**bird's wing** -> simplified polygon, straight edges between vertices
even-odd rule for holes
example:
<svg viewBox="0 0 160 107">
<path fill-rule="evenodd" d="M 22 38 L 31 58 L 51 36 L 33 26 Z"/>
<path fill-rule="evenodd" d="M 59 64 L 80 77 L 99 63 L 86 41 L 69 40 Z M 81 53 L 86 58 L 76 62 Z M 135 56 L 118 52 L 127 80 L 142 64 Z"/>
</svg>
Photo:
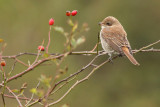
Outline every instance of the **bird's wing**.
<svg viewBox="0 0 160 107">
<path fill-rule="evenodd" d="M 127 47 L 129 50 L 131 54 L 131 48 L 129 43 L 127 39 L 127 35 L 123 29 L 121 30 L 122 29 L 117 29 L 113 31 L 112 29 L 110 30 L 103 29 L 102 32 L 104 33 L 101 33 L 103 38 L 109 45 L 112 49 L 122 54 L 123 54 L 122 49 L 122 47 Z"/>
</svg>

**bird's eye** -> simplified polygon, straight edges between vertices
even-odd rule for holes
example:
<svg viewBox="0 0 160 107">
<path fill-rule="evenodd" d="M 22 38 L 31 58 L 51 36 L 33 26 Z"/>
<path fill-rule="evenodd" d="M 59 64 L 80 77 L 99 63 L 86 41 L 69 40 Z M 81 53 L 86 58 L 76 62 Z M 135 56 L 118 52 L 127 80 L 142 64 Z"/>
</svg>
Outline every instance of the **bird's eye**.
<svg viewBox="0 0 160 107">
<path fill-rule="evenodd" d="M 106 25 L 111 26 L 111 23 L 107 22 Z"/>
</svg>

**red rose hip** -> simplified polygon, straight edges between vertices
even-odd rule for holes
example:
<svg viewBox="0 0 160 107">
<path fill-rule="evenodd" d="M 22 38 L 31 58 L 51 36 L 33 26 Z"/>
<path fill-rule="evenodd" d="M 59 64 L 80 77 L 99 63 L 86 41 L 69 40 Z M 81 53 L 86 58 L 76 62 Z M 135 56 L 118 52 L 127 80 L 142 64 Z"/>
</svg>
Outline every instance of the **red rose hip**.
<svg viewBox="0 0 160 107">
<path fill-rule="evenodd" d="M 77 14 L 77 10 L 73 10 L 71 14 L 73 15 L 71 16 L 75 16 Z"/>
<path fill-rule="evenodd" d="M 54 23 L 54 19 L 52 17 L 49 21 L 49 25 L 53 25 Z"/>
<path fill-rule="evenodd" d="M 2 59 L 1 62 L 1 66 L 5 66 L 6 64 L 5 60 Z"/>
<path fill-rule="evenodd" d="M 70 16 L 71 14 L 71 12 L 70 11 L 66 11 L 66 16 Z"/>
</svg>

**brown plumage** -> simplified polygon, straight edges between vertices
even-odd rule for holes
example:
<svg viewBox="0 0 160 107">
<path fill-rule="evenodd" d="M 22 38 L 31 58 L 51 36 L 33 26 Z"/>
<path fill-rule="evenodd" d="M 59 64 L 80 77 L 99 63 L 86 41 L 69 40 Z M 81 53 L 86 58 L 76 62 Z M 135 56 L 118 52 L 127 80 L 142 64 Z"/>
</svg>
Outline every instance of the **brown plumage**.
<svg viewBox="0 0 160 107">
<path fill-rule="evenodd" d="M 109 16 L 105 18 L 100 24 L 102 29 L 101 30 L 100 35 L 101 43 L 103 48 L 109 55 L 110 56 L 111 56 L 113 52 L 114 53 L 116 52 L 122 55 L 126 55 L 129 60 L 135 65 L 140 65 L 135 59 L 132 54 L 131 47 L 127 38 L 127 34 L 124 29 L 123 27 L 117 19 L 111 16 Z"/>
</svg>

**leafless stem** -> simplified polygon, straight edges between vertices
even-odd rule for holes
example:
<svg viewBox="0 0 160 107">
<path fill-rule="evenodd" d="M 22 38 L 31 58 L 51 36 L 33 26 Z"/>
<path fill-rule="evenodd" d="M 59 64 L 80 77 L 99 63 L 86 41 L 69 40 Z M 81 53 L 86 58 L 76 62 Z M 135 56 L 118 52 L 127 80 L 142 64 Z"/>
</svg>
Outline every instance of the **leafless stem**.
<svg viewBox="0 0 160 107">
<path fill-rule="evenodd" d="M 16 61 L 24 65 L 24 66 L 29 67 L 28 65 L 16 58 L 15 59 Z"/>
<path fill-rule="evenodd" d="M 152 49 L 147 49 L 139 51 L 140 50 L 132 50 L 133 53 L 137 53 L 137 51 L 142 52 L 160 52 L 160 49 L 156 49 L 150 48 Z"/>
<path fill-rule="evenodd" d="M 6 87 L 10 93 L 14 96 L 18 103 L 20 107 L 23 107 L 18 97 L 19 96 L 17 96 L 9 89 L 10 88 L 6 86 Z"/>
<path fill-rule="evenodd" d="M 71 79 L 67 81 L 56 89 L 56 90 L 51 93 L 52 96 L 54 93 L 55 93 L 67 84 L 71 81 L 75 79 L 76 77 L 77 76 L 74 77 Z"/>
<path fill-rule="evenodd" d="M 48 43 L 46 47 L 46 53 L 48 53 L 48 49 L 50 44 L 50 38 L 51 26 L 50 27 L 48 36 L 49 40 Z"/>
<path fill-rule="evenodd" d="M 1 93 L 2 97 L 2 99 L 4 107 L 6 107 L 4 96 L 4 93 Z"/>
<path fill-rule="evenodd" d="M 11 95 L 4 94 L 4 97 L 6 97 L 10 98 L 15 99 L 15 96 L 11 96 Z M 18 97 L 19 100 L 30 100 L 30 98 L 22 97 Z M 34 101 L 35 101 L 35 99 L 31 99 Z M 1 95 L 3 94 L 1 93 L 0 93 Z"/>
<path fill-rule="evenodd" d="M 152 46 L 159 43 L 160 41 L 160 40 L 157 41 L 148 45 L 141 48 L 137 51 L 134 53 L 138 53 L 139 52 Z"/>
<path fill-rule="evenodd" d="M 15 61 L 12 66 L 11 71 L 7 74 L 10 75 L 11 74 L 15 67 L 17 61 L 15 59 Z"/>
<path fill-rule="evenodd" d="M 28 55 L 37 56 L 37 53 L 31 53 L 23 52 L 25 53 L 20 53 L 16 55 L 6 56 L 2 56 L 3 59 L 15 59 L 16 58 L 24 55 Z"/>
<path fill-rule="evenodd" d="M 33 93 L 30 99 L 25 106 L 26 106 L 33 100 L 34 94 L 35 93 Z M 39 81 L 36 87 L 36 89 L 39 87 L 40 83 L 40 81 Z"/>
</svg>

